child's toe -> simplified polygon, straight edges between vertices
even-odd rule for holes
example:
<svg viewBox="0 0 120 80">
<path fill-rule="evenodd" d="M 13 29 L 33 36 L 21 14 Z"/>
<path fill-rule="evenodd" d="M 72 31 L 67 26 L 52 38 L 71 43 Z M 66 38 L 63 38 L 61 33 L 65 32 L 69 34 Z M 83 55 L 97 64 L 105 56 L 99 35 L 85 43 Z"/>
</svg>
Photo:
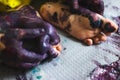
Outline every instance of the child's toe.
<svg viewBox="0 0 120 80">
<path fill-rule="evenodd" d="M 89 45 L 89 46 L 93 44 L 93 40 L 91 39 L 85 39 L 84 42 L 85 44 Z"/>
<path fill-rule="evenodd" d="M 107 36 L 103 33 L 101 33 L 99 34 L 93 38 L 94 43 L 97 44 L 107 40 Z"/>
<path fill-rule="evenodd" d="M 103 27 L 103 31 L 106 35 L 109 34 L 110 34 L 117 31 L 118 29 L 118 25 L 114 22 L 108 19 L 106 19 L 106 21 Z"/>
<path fill-rule="evenodd" d="M 102 29 L 102 33 L 103 31 L 106 35 L 109 34 L 110 34 L 117 31 L 118 29 L 118 25 L 113 21 L 109 19 L 105 18 L 102 16 L 98 14 L 97 16 L 101 19 L 102 23 L 101 27 L 100 28 Z"/>
<path fill-rule="evenodd" d="M 101 43 L 100 42 L 100 41 L 98 37 L 94 37 L 93 40 L 95 44 Z"/>
</svg>

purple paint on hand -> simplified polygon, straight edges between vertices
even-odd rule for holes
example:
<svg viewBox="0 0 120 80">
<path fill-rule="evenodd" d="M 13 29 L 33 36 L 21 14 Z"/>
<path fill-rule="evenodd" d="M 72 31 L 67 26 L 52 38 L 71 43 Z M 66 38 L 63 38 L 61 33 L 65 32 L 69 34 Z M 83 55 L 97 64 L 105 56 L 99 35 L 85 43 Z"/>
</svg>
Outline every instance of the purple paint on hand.
<svg viewBox="0 0 120 80">
<path fill-rule="evenodd" d="M 57 57 L 58 53 L 54 50 L 52 46 L 53 46 L 57 45 L 60 41 L 60 37 L 58 35 L 56 31 L 51 24 L 48 23 L 44 21 L 38 15 L 37 11 L 33 8 L 30 6 L 25 6 L 20 9 L 20 10 L 13 12 L 7 13 L 3 16 L 0 16 L 1 17 L 0 20 L 1 29 L 4 31 L 5 36 L 2 37 L 1 41 L 5 44 L 6 48 L 1 52 L 0 58 L 2 59 L 3 63 L 9 66 L 10 66 L 22 69 L 28 69 L 32 68 L 36 66 L 40 63 L 46 59 L 50 58 L 54 58 Z M 3 23 L 4 20 L 4 25 Z"/>
</svg>

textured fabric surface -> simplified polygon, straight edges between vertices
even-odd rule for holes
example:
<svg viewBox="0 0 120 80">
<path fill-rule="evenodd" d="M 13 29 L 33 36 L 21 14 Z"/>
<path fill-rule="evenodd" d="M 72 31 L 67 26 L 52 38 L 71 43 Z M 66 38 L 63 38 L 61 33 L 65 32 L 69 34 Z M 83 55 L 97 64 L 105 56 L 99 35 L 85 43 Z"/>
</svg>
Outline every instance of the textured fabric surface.
<svg viewBox="0 0 120 80">
<path fill-rule="evenodd" d="M 120 32 L 112 34 L 108 39 L 107 41 L 102 43 L 98 45 L 88 46 L 86 46 L 79 41 L 72 38 L 70 36 L 63 32 L 58 30 L 61 40 L 61 42 L 63 49 L 61 55 L 53 60 L 40 65 L 31 70 L 26 72 L 18 71 L 5 67 L 1 65 L 0 68 L 0 80 L 37 80 L 90 80 L 89 77 L 90 72 L 96 67 L 97 67 L 96 62 L 98 62 L 101 64 L 108 64 L 119 59 L 114 55 L 116 54 L 120 55 L 120 36 L 119 34 Z M 113 19 L 119 16 L 120 16 L 120 4 L 119 6 L 120 0 L 114 1 L 116 0 L 104 0 L 105 4 L 105 9 L 104 16 L 108 18 Z"/>
</svg>

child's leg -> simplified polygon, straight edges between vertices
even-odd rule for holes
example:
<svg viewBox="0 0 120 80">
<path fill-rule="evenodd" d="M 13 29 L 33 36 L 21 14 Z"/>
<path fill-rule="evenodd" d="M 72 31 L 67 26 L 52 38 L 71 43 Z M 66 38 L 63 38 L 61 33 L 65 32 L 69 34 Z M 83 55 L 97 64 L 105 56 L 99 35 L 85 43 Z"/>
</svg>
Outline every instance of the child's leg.
<svg viewBox="0 0 120 80">
<path fill-rule="evenodd" d="M 92 11 L 102 15 L 104 10 L 104 4 L 103 0 L 78 0 L 79 4 L 79 5 Z"/>
<path fill-rule="evenodd" d="M 79 13 L 80 11 L 80 14 L 73 14 L 71 13 L 69 8 L 68 7 L 58 3 L 54 3 L 50 2 L 52 3 L 47 3 L 43 5 L 42 6 L 40 10 L 40 13 L 43 18 L 47 21 L 56 26 L 64 30 L 74 37 L 78 39 L 83 41 L 84 42 L 89 45 L 91 45 L 95 43 L 100 43 L 101 41 L 105 41 L 107 37 L 107 35 L 109 35 L 113 32 L 115 32 L 118 28 L 118 26 L 112 21 L 108 19 L 107 19 L 100 15 L 96 13 L 90 11 L 90 10 L 80 7 L 78 10 Z"/>
<path fill-rule="evenodd" d="M 67 5 L 71 7 L 71 12 L 74 8 L 75 9 L 77 10 L 79 7 L 80 6 L 88 9 L 92 11 L 102 15 L 104 10 L 104 4 L 103 0 L 64 0 L 60 1 L 63 2 L 61 3 Z"/>
</svg>

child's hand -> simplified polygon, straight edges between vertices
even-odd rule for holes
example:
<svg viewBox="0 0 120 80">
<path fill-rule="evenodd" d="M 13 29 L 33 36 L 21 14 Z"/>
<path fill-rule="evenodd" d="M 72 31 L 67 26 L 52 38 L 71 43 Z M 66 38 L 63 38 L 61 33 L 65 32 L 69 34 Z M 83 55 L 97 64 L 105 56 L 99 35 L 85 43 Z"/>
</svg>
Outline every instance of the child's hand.
<svg viewBox="0 0 120 80">
<path fill-rule="evenodd" d="M 3 31 L 4 35 L 2 37 L 0 41 L 1 41 L 0 45 L 0 49 L 2 49 L 0 57 L 1 58 L 3 63 L 16 68 L 25 69 L 33 68 L 46 59 L 50 58 L 51 59 L 57 57 L 61 50 L 60 42 L 60 38 L 56 31 L 52 25 L 44 21 L 43 20 L 40 16 L 39 14 L 33 7 L 29 6 L 25 6 L 20 9 L 20 10 L 12 12 L 6 13 L 5 16 L 0 15 L 0 27 Z M 4 46 L 2 45 L 3 43 L 4 45 Z"/>
</svg>

